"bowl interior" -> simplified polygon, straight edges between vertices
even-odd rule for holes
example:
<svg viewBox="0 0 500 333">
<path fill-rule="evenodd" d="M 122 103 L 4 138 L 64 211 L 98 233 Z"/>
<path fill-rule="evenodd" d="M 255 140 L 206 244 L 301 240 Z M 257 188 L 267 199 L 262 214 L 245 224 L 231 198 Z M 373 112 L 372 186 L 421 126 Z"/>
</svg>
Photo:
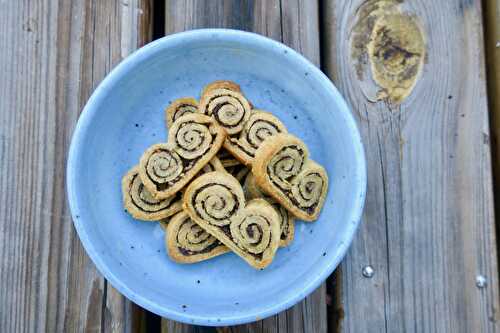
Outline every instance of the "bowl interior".
<svg viewBox="0 0 500 333">
<path fill-rule="evenodd" d="M 68 189 L 73 218 L 83 244 L 102 273 L 123 293 L 137 303 L 160 315 L 187 322 L 208 325 L 234 324 L 258 319 L 285 309 L 306 296 L 332 271 L 345 253 L 359 220 L 364 198 L 365 184 L 364 160 L 359 135 L 349 111 L 333 86 L 317 69 L 289 48 L 256 35 L 231 31 L 207 30 L 187 33 L 160 40 L 137 52 L 119 66 L 96 90 L 79 121 L 72 144 L 68 168 Z M 273 263 L 263 271 L 254 270 L 234 254 L 227 254 L 198 264 L 188 265 L 176 264 L 169 259 L 164 248 L 164 232 L 157 223 L 136 221 L 123 210 L 120 185 L 122 176 L 137 163 L 143 151 L 152 144 L 166 141 L 167 135 L 163 110 L 172 100 L 184 96 L 198 96 L 204 84 L 218 79 L 228 79 L 239 83 L 248 99 L 258 108 L 272 112 L 282 120 L 290 132 L 303 140 L 310 149 L 310 157 L 325 166 L 329 176 L 329 192 L 320 218 L 314 223 L 297 222 L 295 238 L 291 246 L 279 250 Z"/>
</svg>

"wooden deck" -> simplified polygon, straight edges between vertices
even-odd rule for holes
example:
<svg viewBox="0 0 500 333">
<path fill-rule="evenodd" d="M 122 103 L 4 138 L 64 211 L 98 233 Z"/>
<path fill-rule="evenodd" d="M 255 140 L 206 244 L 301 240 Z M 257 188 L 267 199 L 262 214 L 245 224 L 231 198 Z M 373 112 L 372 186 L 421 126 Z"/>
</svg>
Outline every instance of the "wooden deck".
<svg viewBox="0 0 500 333">
<path fill-rule="evenodd" d="M 35 0 L 27 1 L 0 1 L 0 171 L 0 322 L 0 332 L 318 332 L 500 332 L 499 283 L 493 195 L 500 182 L 500 3 L 492 0 L 407 0 L 402 3 L 389 0 L 245 0 L 75 0 L 71 1 Z M 331 78 L 350 104 L 364 140 L 369 173 L 367 200 L 362 224 L 343 264 L 317 291 L 287 311 L 261 321 L 236 327 L 211 328 L 190 326 L 159 318 L 126 300 L 100 275 L 82 248 L 71 222 L 65 191 L 65 164 L 71 135 L 81 109 L 95 87 L 111 69 L 133 50 L 162 35 L 203 27 L 222 27 L 253 31 L 285 43 L 311 60 Z"/>
</svg>

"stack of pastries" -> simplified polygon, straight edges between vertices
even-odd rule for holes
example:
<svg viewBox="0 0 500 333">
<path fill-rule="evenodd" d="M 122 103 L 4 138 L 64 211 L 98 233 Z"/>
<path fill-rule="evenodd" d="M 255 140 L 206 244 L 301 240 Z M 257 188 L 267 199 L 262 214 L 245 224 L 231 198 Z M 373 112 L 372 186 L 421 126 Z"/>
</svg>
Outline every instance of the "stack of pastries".
<svg viewBox="0 0 500 333">
<path fill-rule="evenodd" d="M 168 142 L 153 145 L 144 152 L 138 164 L 130 169 L 122 181 L 123 200 L 125 208 L 134 218 L 147 221 L 158 221 L 166 228 L 165 243 L 170 258 L 179 263 L 196 263 L 232 251 L 256 269 L 263 269 L 271 263 L 278 248 L 288 246 L 293 239 L 295 218 L 310 222 L 317 219 L 324 202 L 328 188 L 328 178 L 325 170 L 322 166 L 310 159 L 307 147 L 300 139 L 288 133 L 284 124 L 273 114 L 256 108 L 246 99 L 238 84 L 230 81 L 216 81 L 209 84 L 202 90 L 200 101 L 190 97 L 174 100 L 165 111 L 166 125 L 168 129 Z"/>
</svg>

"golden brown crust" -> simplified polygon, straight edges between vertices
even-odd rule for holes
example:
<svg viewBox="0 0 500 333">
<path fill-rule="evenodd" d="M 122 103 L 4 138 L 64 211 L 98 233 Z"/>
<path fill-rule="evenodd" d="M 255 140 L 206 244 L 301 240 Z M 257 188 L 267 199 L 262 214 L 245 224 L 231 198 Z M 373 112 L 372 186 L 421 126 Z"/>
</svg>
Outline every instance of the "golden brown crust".
<svg viewBox="0 0 500 333">
<path fill-rule="evenodd" d="M 304 143 L 294 136 L 287 134 L 279 134 L 270 139 L 265 141 L 257 151 L 252 168 L 256 183 L 262 190 L 270 195 L 295 216 L 305 221 L 313 221 L 317 219 L 325 199 L 328 188 L 328 177 L 324 168 L 308 158 L 308 151 Z"/>
<path fill-rule="evenodd" d="M 242 163 L 246 165 L 251 165 L 255 156 L 255 154 L 262 142 L 272 136 L 282 133 L 287 133 L 287 130 L 283 123 L 276 117 L 270 113 L 262 110 L 252 110 L 252 111 L 248 120 L 245 124 L 242 131 L 237 135 L 227 137 L 224 143 L 224 147 L 237 159 Z"/>
<path fill-rule="evenodd" d="M 194 113 L 199 113 L 197 100 L 191 97 L 185 97 L 174 100 L 165 110 L 165 116 L 166 120 L 167 128 L 171 127 L 175 120 L 184 115 Z"/>
<path fill-rule="evenodd" d="M 148 190 L 158 199 L 166 198 L 178 192 L 212 159 L 220 148 L 225 138 L 226 134 L 224 130 L 214 122 L 213 118 L 200 114 L 190 114 L 179 118 L 172 126 L 170 130 L 168 144 L 156 144 L 147 149 L 141 158 L 139 172 L 141 179 Z"/>
<path fill-rule="evenodd" d="M 244 125 L 250 117 L 251 107 L 247 99 L 240 92 L 224 88 L 219 88 L 215 89 L 211 89 L 202 94 L 199 105 L 200 113 L 213 117 L 217 123 L 225 129 L 228 135 L 233 135 L 238 133 L 242 130 Z"/>
<path fill-rule="evenodd" d="M 134 218 L 147 221 L 157 221 L 161 219 L 166 218 L 176 213 L 182 209 L 181 197 L 176 195 L 161 200 L 155 199 L 152 195 L 144 186 L 139 176 L 138 166 L 135 166 L 122 178 L 122 194 L 124 206 L 125 208 Z"/>
<path fill-rule="evenodd" d="M 265 200 L 257 199 L 250 201 L 245 206 L 245 201 L 242 188 L 237 179 L 225 172 L 212 172 L 195 179 L 188 187 L 184 195 L 183 202 L 184 209 L 195 222 L 255 268 L 264 268 L 272 262 L 280 240 L 280 232 L 279 217 L 276 211 Z"/>
<path fill-rule="evenodd" d="M 167 227 L 167 231 L 165 235 L 165 243 L 169 256 L 178 263 L 194 263 L 206 260 L 231 251 L 227 247 L 214 237 L 205 231 L 199 225 L 195 224 L 184 210 L 172 217 Z"/>
<path fill-rule="evenodd" d="M 249 173 L 245 179 L 244 185 L 243 187 L 246 198 L 249 200 L 257 198 L 261 198 L 265 200 L 270 204 L 271 204 L 278 214 L 280 218 L 280 227 L 281 231 L 280 238 L 280 247 L 284 247 L 289 245 L 292 241 L 294 237 L 294 216 L 287 210 L 278 202 L 276 200 L 265 193 L 259 188 L 255 182 L 255 178 L 252 173 Z"/>
<path fill-rule="evenodd" d="M 240 86 L 236 83 L 232 81 L 226 80 L 217 80 L 208 84 L 203 88 L 201 96 L 202 95 L 203 96 L 207 94 L 212 90 L 219 89 L 227 89 L 238 92 L 242 92 Z"/>
<path fill-rule="evenodd" d="M 177 209 L 172 215 L 162 219 L 158 221 L 162 229 L 166 231 L 171 218 L 175 214 L 182 211 L 182 193 L 184 189 L 181 189 L 177 194 L 175 198 L 176 201 L 170 205 L 177 207 Z M 213 157 L 201 170 L 198 175 L 210 172 L 217 171 L 226 171 L 217 157 Z"/>
</svg>

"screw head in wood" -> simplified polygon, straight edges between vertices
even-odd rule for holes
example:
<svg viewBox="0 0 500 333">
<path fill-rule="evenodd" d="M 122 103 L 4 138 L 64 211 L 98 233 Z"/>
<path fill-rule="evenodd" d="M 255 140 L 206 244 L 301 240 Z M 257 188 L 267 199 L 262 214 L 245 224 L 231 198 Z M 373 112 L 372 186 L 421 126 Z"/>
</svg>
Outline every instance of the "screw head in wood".
<svg viewBox="0 0 500 333">
<path fill-rule="evenodd" d="M 487 279 L 482 275 L 478 275 L 476 278 L 476 286 L 481 289 L 486 287 L 487 283 Z"/>
<path fill-rule="evenodd" d="M 373 277 L 374 273 L 375 273 L 373 267 L 369 265 L 368 265 L 364 267 L 363 267 L 362 271 L 362 275 L 367 278 L 369 278 Z"/>
</svg>

